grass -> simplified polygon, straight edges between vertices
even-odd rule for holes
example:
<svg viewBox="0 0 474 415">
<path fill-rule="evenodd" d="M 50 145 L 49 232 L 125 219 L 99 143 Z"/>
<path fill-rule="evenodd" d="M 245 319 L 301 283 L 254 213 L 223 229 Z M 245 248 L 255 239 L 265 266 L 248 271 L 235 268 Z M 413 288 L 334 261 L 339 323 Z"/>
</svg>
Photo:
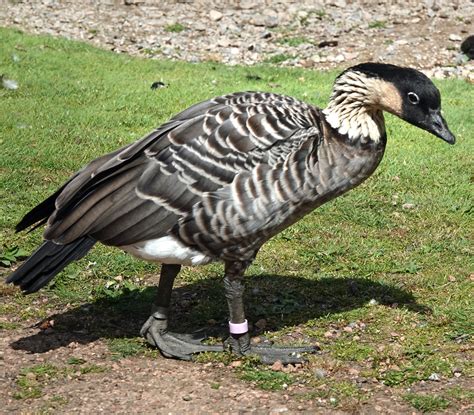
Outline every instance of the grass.
<svg viewBox="0 0 474 415">
<path fill-rule="evenodd" d="M 291 375 L 291 374 L 273 370 L 259 364 L 251 359 L 246 359 L 239 371 L 239 378 L 250 382 L 257 387 L 263 390 L 272 391 L 281 390 L 285 389 L 295 381 Z"/>
<path fill-rule="evenodd" d="M 107 370 L 105 367 L 93 364 L 89 365 L 82 359 L 76 359 L 73 363 L 73 358 L 68 360 L 69 367 L 61 367 L 47 363 L 23 368 L 18 375 L 16 380 L 17 390 L 13 395 L 14 398 L 20 400 L 41 398 L 44 394 L 44 388 L 50 384 L 59 380 L 63 380 L 67 376 L 71 377 L 74 376 L 76 377 L 93 373 L 101 373 Z"/>
<path fill-rule="evenodd" d="M 111 353 L 114 360 L 118 360 L 122 358 L 139 355 L 144 353 L 147 349 L 141 339 L 125 338 L 117 338 L 109 340 L 109 349 Z"/>
<path fill-rule="evenodd" d="M 409 403 L 416 409 L 424 413 L 439 411 L 449 408 L 449 401 L 444 398 L 440 396 L 410 393 L 405 395 L 403 399 Z"/>
<path fill-rule="evenodd" d="M 310 39 L 300 36 L 302 37 L 284 37 L 278 40 L 278 43 L 292 47 L 296 47 L 301 45 L 302 44 L 311 44 L 313 43 Z"/>
<path fill-rule="evenodd" d="M 250 269 L 245 297 L 250 322 L 266 318 L 265 336 L 278 343 L 319 342 L 325 355 L 311 357 L 309 367 L 322 367 L 328 374 L 323 383 L 314 382 L 305 370 L 285 375 L 257 365 L 247 367 L 243 377 L 259 387 L 277 389 L 305 382 L 323 396 L 334 397 L 336 406 L 362 401 L 365 393 L 352 384 L 346 372 L 355 367 L 364 377 L 377 380 L 396 395 L 403 388 L 426 380 L 436 372 L 443 382 L 453 377 L 452 368 L 460 368 L 463 378 L 471 375 L 472 303 L 472 154 L 474 149 L 472 107 L 473 86 L 458 79 L 436 82 L 442 93 L 445 115 L 459 142 L 453 147 L 391 116 L 386 116 L 389 141 L 384 160 L 373 176 L 359 188 L 318 209 L 267 243 Z M 17 248 L 30 252 L 41 240 L 40 232 L 16 234 L 12 230 L 22 215 L 59 187 L 75 171 L 91 159 L 139 138 L 174 114 L 196 102 L 237 90 L 270 90 L 294 96 L 324 107 L 337 72 L 322 72 L 261 66 L 251 70 L 259 75 L 249 77 L 248 68 L 139 59 L 100 50 L 81 43 L 47 37 L 28 36 L 14 30 L 1 29 L 0 72 L 19 83 L 19 90 L 0 90 L 0 237 L 4 252 Z M 155 290 L 157 268 L 111 248 L 98 246 L 85 258 L 69 266 L 47 289 L 26 298 L 10 287 L 0 285 L 2 328 L 11 330 L 54 314 L 55 331 L 73 333 L 84 329 L 97 338 L 107 338 L 112 357 L 147 356 L 145 345 L 136 338 L 141 324 L 146 320 Z M 222 266 L 215 264 L 204 267 L 183 269 L 172 300 L 176 310 L 173 325 L 182 331 L 205 326 L 213 319 L 216 338 L 224 337 L 227 311 L 221 282 Z M 455 407 L 472 401 L 472 395 L 459 393 L 456 399 L 440 394 Z M 149 86 L 160 79 L 170 87 L 152 91 Z M 20 392 L 36 394 L 35 387 L 26 385 Z M 9 267 L 3 267 L 0 274 L 9 274 Z M 410 210 L 403 207 L 406 202 L 415 205 Z"/>
<path fill-rule="evenodd" d="M 373 21 L 368 24 L 368 28 L 371 29 L 371 28 L 382 29 L 386 27 L 386 23 L 385 21 L 381 21 L 375 20 L 377 21 Z"/>
<path fill-rule="evenodd" d="M 166 26 L 165 26 L 164 30 L 171 33 L 179 33 L 187 29 L 186 28 L 184 25 L 183 25 L 179 23 L 173 23 L 175 24 L 170 24 Z"/>
<path fill-rule="evenodd" d="M 269 57 L 265 59 L 265 63 L 276 64 L 278 64 L 291 59 L 295 57 L 294 56 L 284 53 L 280 53 L 282 54 L 277 54 L 270 56 Z"/>
</svg>

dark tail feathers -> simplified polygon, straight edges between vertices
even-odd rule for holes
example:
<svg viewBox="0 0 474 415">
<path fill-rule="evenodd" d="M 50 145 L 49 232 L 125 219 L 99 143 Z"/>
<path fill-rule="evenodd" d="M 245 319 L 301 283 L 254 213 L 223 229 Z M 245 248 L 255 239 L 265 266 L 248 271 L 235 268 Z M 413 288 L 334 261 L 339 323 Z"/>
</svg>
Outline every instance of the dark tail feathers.
<svg viewBox="0 0 474 415">
<path fill-rule="evenodd" d="M 50 241 L 46 241 L 14 272 L 7 278 L 6 282 L 19 286 L 23 290 L 26 295 L 37 291 L 44 286 L 70 263 L 83 257 L 92 247 L 96 241 L 88 236 L 86 236 L 68 244 L 62 246 Z"/>
</svg>

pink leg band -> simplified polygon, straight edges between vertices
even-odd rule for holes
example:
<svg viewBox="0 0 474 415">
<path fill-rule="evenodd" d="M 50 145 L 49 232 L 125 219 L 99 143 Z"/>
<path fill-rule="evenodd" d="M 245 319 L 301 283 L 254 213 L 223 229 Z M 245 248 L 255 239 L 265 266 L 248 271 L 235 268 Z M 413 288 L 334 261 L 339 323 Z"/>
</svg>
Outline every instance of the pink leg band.
<svg viewBox="0 0 474 415">
<path fill-rule="evenodd" d="M 246 320 L 242 323 L 233 323 L 229 321 L 229 332 L 232 334 L 243 334 L 248 332 L 248 321 Z"/>
</svg>

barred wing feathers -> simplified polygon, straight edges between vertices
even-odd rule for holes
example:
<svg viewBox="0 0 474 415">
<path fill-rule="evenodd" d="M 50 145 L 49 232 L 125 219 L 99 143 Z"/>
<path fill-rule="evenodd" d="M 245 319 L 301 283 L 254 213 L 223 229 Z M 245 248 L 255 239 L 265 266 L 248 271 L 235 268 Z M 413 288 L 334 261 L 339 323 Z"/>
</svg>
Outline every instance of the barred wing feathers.
<svg viewBox="0 0 474 415">
<path fill-rule="evenodd" d="M 285 221 L 281 217 L 291 213 L 291 204 L 298 201 L 302 192 L 310 190 L 311 176 L 305 173 L 305 163 L 320 138 L 318 123 L 319 110 L 295 99 L 274 94 L 246 92 L 219 97 L 190 107 L 144 138 L 116 152 L 93 161 L 70 180 L 56 199 L 56 209 L 49 219 L 44 238 L 63 244 L 69 243 L 87 234 L 106 244 L 122 246 L 164 236 L 171 231 L 187 244 L 196 245 L 213 256 L 227 252 L 229 245 L 241 244 L 249 247 L 257 241 L 256 233 L 263 239 Z"/>
</svg>

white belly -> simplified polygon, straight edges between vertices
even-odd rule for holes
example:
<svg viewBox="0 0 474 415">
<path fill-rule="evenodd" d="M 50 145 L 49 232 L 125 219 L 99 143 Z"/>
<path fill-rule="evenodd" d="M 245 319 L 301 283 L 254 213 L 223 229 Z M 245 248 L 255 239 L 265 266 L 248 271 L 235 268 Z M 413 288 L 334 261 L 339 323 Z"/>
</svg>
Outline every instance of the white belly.
<svg viewBox="0 0 474 415">
<path fill-rule="evenodd" d="M 177 239 L 168 235 L 168 236 L 141 242 L 135 244 L 119 247 L 134 256 L 148 261 L 157 262 L 168 264 L 195 265 L 199 265 L 206 264 L 213 261 L 214 259 L 197 250 L 188 247 L 183 244 Z"/>
</svg>

